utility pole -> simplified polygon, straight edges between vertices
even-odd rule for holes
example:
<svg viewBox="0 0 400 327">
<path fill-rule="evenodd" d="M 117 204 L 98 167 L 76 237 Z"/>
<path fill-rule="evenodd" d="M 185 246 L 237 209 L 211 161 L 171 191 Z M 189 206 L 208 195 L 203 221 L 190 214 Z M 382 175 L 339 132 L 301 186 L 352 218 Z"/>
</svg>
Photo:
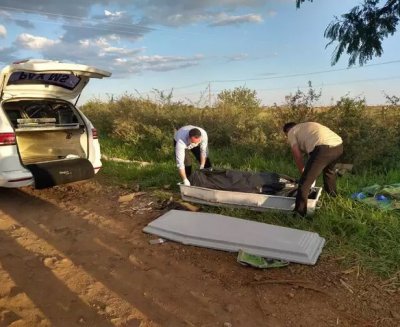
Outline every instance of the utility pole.
<svg viewBox="0 0 400 327">
<path fill-rule="evenodd" d="M 209 98 L 208 100 L 209 106 L 211 109 L 211 82 L 209 82 L 208 85 L 208 98 Z"/>
</svg>

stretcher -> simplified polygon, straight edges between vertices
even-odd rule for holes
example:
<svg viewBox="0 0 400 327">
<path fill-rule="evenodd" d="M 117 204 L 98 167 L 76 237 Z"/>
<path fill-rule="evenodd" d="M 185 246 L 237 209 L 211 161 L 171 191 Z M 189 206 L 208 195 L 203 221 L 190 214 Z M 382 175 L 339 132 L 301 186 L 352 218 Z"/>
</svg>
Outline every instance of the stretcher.
<svg viewBox="0 0 400 327">
<path fill-rule="evenodd" d="M 274 195 L 239 192 L 219 190 L 195 186 L 187 186 L 179 183 L 181 198 L 186 201 L 206 205 L 226 207 L 242 208 L 260 211 L 265 211 L 272 210 L 289 213 L 292 212 L 295 206 L 295 197 Z M 318 207 L 318 201 L 322 191 L 322 187 L 313 187 L 310 192 L 307 204 L 307 214 L 312 215 Z"/>
</svg>

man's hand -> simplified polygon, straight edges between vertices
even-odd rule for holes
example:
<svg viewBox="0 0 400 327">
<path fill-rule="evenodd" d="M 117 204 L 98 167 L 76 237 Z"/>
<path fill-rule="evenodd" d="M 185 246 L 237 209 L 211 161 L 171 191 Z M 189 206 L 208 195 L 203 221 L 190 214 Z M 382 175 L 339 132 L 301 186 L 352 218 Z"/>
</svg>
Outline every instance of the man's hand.
<svg viewBox="0 0 400 327">
<path fill-rule="evenodd" d="M 190 186 L 191 185 L 189 180 L 187 178 L 183 180 L 183 184 L 186 186 Z"/>
</svg>

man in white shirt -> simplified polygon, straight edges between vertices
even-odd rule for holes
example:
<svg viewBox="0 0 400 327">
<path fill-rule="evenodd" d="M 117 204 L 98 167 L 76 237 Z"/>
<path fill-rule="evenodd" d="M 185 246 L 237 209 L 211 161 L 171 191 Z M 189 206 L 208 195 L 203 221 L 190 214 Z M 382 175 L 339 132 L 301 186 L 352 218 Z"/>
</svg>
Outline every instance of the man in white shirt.
<svg viewBox="0 0 400 327">
<path fill-rule="evenodd" d="M 191 174 L 192 166 L 191 158 L 186 153 L 187 149 L 191 151 L 199 163 L 200 169 L 207 168 L 211 168 L 211 163 L 208 157 L 208 137 L 206 131 L 202 128 L 190 125 L 181 127 L 174 135 L 174 142 L 176 162 L 179 173 L 184 185 L 190 185 L 188 178 Z"/>
<path fill-rule="evenodd" d="M 336 196 L 336 174 L 334 168 L 336 162 L 343 152 L 342 138 L 327 127 L 315 122 L 296 123 L 290 122 L 283 125 L 283 130 L 291 147 L 292 153 L 296 164 L 301 174 L 294 211 L 298 213 L 302 216 L 305 216 L 307 212 L 307 202 L 310 189 L 314 184 L 319 175 L 323 172 L 324 190 L 331 196 Z M 309 155 L 306 165 L 304 164 L 303 157 L 304 153 Z"/>
</svg>

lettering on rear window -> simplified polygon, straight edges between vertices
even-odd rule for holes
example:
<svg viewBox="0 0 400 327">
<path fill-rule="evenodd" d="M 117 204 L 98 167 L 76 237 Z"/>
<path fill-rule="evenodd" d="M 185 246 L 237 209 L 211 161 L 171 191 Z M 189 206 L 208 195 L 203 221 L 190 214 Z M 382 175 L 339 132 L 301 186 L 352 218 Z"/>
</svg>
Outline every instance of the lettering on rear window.
<svg viewBox="0 0 400 327">
<path fill-rule="evenodd" d="M 8 81 L 7 85 L 35 84 L 55 85 L 71 90 L 75 88 L 78 84 L 80 82 L 80 78 L 72 74 L 51 73 L 47 74 L 43 73 L 35 73 L 19 71 L 12 73 Z"/>
</svg>

